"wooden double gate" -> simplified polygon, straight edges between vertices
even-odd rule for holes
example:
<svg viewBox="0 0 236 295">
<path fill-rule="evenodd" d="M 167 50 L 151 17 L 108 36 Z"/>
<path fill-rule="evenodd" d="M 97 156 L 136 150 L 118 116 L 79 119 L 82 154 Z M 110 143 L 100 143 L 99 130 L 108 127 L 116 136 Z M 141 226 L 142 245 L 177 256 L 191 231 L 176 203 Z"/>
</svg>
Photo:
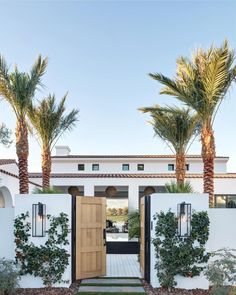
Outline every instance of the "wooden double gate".
<svg viewBox="0 0 236 295">
<path fill-rule="evenodd" d="M 106 275 L 106 197 L 90 197 L 78 196 L 73 199 L 74 204 L 73 207 L 75 210 L 72 215 L 74 216 L 73 227 L 73 241 L 72 250 L 74 259 L 72 259 L 73 268 L 72 273 L 73 280 L 76 280 Z M 148 255 L 150 247 L 150 226 L 147 226 L 148 218 L 150 218 L 150 214 L 147 207 L 148 201 L 148 197 L 144 197 L 140 199 L 141 232 L 140 243 L 140 265 L 142 277 L 149 281 L 148 275 L 150 267 L 150 260 Z M 149 243 L 148 240 L 148 234 L 149 236 Z"/>
</svg>

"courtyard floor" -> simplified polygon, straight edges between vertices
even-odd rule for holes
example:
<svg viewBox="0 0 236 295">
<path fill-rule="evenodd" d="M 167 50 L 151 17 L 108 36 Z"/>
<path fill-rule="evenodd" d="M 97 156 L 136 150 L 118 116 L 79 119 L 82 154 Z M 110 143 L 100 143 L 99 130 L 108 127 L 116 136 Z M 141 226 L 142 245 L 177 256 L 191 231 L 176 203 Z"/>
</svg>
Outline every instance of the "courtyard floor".
<svg viewBox="0 0 236 295">
<path fill-rule="evenodd" d="M 132 254 L 107 254 L 106 258 L 107 260 L 107 272 L 106 277 L 132 277 L 141 278 L 140 267 L 140 265 L 138 261 L 138 255 Z"/>
</svg>

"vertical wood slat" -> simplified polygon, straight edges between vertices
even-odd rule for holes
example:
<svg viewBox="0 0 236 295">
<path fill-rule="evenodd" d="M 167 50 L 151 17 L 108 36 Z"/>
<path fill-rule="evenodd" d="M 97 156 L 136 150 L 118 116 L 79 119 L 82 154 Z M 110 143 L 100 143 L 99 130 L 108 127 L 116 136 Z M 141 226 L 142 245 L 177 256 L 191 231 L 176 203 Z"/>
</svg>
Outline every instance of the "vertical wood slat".
<svg viewBox="0 0 236 295">
<path fill-rule="evenodd" d="M 106 229 L 106 198 L 90 197 L 85 197 L 78 196 L 76 199 L 76 280 L 81 279 L 94 277 L 98 276 L 102 276 L 106 274 L 106 247 L 103 238 L 103 230 Z"/>
<path fill-rule="evenodd" d="M 142 197 L 140 201 L 140 269 L 142 277 L 144 277 L 145 271 L 145 197 Z"/>
</svg>

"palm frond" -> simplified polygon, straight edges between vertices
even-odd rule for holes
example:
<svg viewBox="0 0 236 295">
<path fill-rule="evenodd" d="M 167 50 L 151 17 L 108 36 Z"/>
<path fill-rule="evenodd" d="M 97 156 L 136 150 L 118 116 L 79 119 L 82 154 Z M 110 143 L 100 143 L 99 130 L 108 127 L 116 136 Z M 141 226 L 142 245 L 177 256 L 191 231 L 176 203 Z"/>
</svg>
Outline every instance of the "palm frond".
<svg viewBox="0 0 236 295">
<path fill-rule="evenodd" d="M 165 186 L 166 192 L 169 193 L 194 193 L 193 187 L 192 187 L 191 183 L 187 181 L 182 184 L 178 183 L 174 181 L 169 182 L 171 183 L 166 183 Z"/>
<path fill-rule="evenodd" d="M 156 105 L 152 107 L 140 108 L 140 111 L 144 112 L 149 112 L 152 119 L 150 123 L 153 127 L 155 134 L 170 146 L 171 150 L 174 149 L 175 153 L 179 153 L 180 152 L 185 153 L 186 150 L 190 141 L 194 136 L 199 134 L 199 119 L 197 115 L 192 113 L 190 109 L 185 109 L 174 106 L 172 107 L 169 106 L 163 107 Z"/>
<path fill-rule="evenodd" d="M 32 125 L 36 131 L 38 137 L 42 146 L 51 150 L 57 140 L 67 131 L 71 131 L 74 126 L 78 120 L 78 109 L 73 109 L 69 114 L 65 115 L 65 103 L 67 95 L 66 93 L 57 105 L 56 98 L 54 94 L 49 94 L 49 96 L 45 98 L 40 102 L 38 107 L 31 103 L 28 109 L 28 116 Z"/>
<path fill-rule="evenodd" d="M 230 48 L 227 40 L 225 40 L 221 47 L 217 47 L 213 45 L 208 49 L 198 48 L 193 54 L 191 60 L 181 56 L 176 60 L 177 68 L 175 77 L 171 79 L 159 73 L 150 74 L 151 77 L 161 83 L 164 87 L 161 89 L 160 94 L 166 94 L 175 97 L 182 102 L 197 112 L 202 122 L 207 122 L 212 124 L 215 115 L 219 108 L 219 105 L 226 94 L 231 84 L 236 78 L 236 66 L 234 65 L 235 57 L 235 52 Z"/>
</svg>

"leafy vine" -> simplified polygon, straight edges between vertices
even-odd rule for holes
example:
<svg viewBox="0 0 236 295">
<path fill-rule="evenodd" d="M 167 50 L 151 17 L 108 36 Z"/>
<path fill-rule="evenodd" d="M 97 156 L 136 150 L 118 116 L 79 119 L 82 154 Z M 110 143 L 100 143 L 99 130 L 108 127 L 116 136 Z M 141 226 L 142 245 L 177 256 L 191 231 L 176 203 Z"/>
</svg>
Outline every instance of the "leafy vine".
<svg viewBox="0 0 236 295">
<path fill-rule="evenodd" d="M 14 231 L 16 247 L 16 260 L 21 269 L 21 275 L 29 274 L 37 277 L 41 277 L 45 286 L 51 287 L 53 284 L 63 282 L 62 277 L 69 263 L 69 256 L 70 256 L 64 246 L 69 244 L 68 238 L 69 228 L 69 220 L 66 214 L 62 213 L 57 217 L 47 216 L 50 224 L 50 228 L 47 232 L 48 236 L 47 240 L 44 245 L 37 246 L 30 242 L 29 241 L 31 226 L 31 224 L 27 221 L 29 217 L 28 211 L 26 214 L 22 214 L 15 219 L 14 226 Z"/>
<path fill-rule="evenodd" d="M 157 220 L 155 228 L 155 237 L 152 241 L 155 249 L 155 255 L 157 259 L 155 266 L 160 284 L 163 287 L 171 288 L 177 285 L 175 278 L 176 275 L 181 275 L 185 277 L 191 277 L 198 276 L 205 267 L 205 263 L 209 260 L 210 254 L 206 252 L 205 245 L 209 236 L 209 220 L 207 212 L 196 212 L 192 214 L 191 223 L 191 232 L 189 236 L 184 237 L 180 237 L 177 232 L 178 226 L 178 220 L 174 213 L 168 211 L 167 213 L 161 212 L 155 214 L 154 219 Z"/>
</svg>

